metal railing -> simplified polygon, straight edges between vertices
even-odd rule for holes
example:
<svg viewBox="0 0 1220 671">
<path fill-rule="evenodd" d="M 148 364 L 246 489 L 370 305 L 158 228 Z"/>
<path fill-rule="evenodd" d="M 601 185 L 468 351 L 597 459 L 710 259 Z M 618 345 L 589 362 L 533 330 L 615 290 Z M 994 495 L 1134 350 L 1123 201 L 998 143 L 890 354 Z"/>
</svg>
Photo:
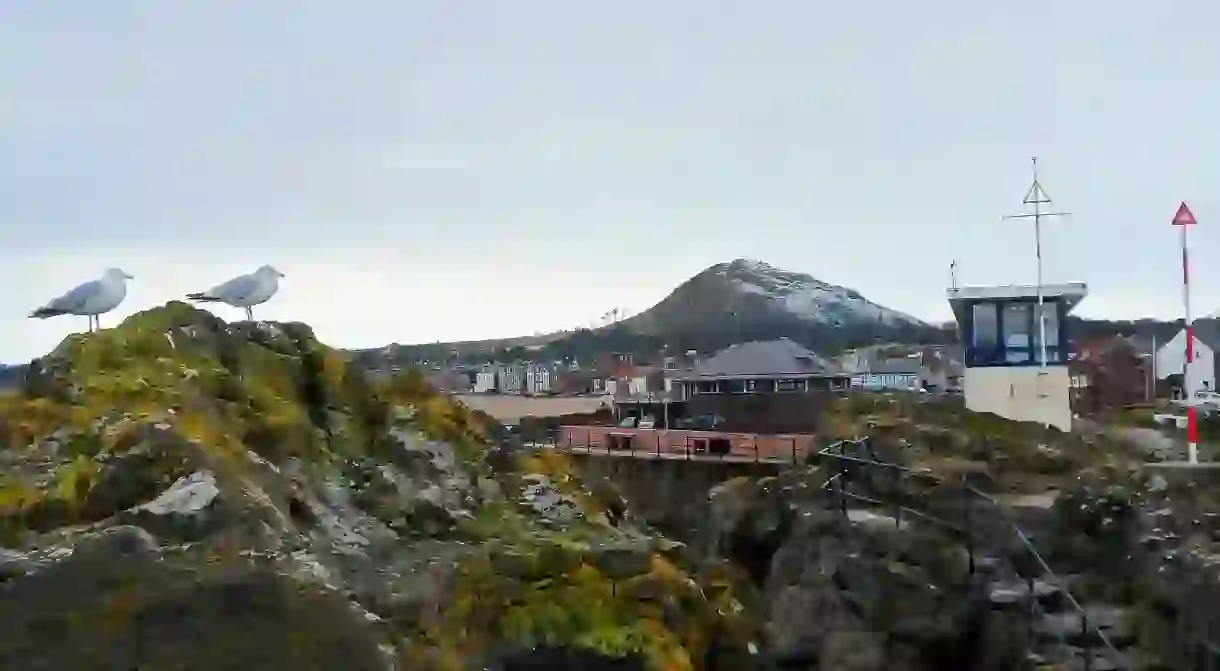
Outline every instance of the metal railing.
<svg viewBox="0 0 1220 671">
<path fill-rule="evenodd" d="M 674 446 L 660 434 L 652 434 L 652 440 L 636 441 L 646 436 L 638 434 L 631 436 L 631 440 L 624 441 L 625 447 L 616 447 L 613 435 L 604 436 L 605 440 L 594 440 L 592 432 L 584 434 L 585 441 L 574 441 L 569 433 L 564 441 L 550 437 L 540 440 L 523 439 L 523 445 L 528 448 L 554 449 L 561 452 L 655 459 L 669 459 L 693 461 L 713 461 L 743 463 L 761 463 L 799 465 L 816 452 L 801 445 L 797 438 L 789 438 L 779 444 L 778 449 L 761 450 L 756 437 L 744 446 L 730 442 L 727 450 L 713 448 L 713 438 L 701 437 L 684 437 L 681 447 Z"/>
<path fill-rule="evenodd" d="M 997 531 L 996 519 L 1000 533 L 1016 539 L 1042 573 L 1036 576 L 1024 576 L 1028 591 L 1026 611 L 1031 629 L 1033 616 L 1045 613 L 1038 601 L 1034 583 L 1039 579 L 1058 588 L 1070 608 L 1080 617 L 1082 644 L 1085 669 L 1090 669 L 1099 652 L 1109 653 L 1112 662 L 1121 667 L 1124 658 L 1121 653 L 1070 592 L 1065 581 L 1055 574 L 1026 532 L 1022 530 L 1002 504 L 967 482 L 953 483 L 924 470 L 919 470 L 878 459 L 868 438 L 838 442 L 816 453 L 818 458 L 834 462 L 836 474 L 822 486 L 839 497 L 839 507 L 846 515 L 848 499 L 893 510 L 896 523 L 900 528 L 905 514 L 962 536 L 968 556 L 968 571 L 972 577 L 976 574 L 976 535 L 979 530 L 971 512 L 974 502 L 983 502 L 996 513 L 986 531 Z M 847 490 L 847 485 L 860 483 L 869 479 L 853 477 L 862 472 L 871 474 L 879 471 L 897 474 L 893 481 L 897 495 L 903 496 L 902 485 L 905 479 L 920 479 L 933 486 L 957 490 L 964 519 L 962 524 L 956 524 L 928 511 L 891 501 L 873 492 L 871 496 Z M 857 453 L 866 452 L 869 458 L 848 454 L 849 450 Z M 1066 637 L 1060 633 L 1061 642 L 1066 643 Z"/>
</svg>

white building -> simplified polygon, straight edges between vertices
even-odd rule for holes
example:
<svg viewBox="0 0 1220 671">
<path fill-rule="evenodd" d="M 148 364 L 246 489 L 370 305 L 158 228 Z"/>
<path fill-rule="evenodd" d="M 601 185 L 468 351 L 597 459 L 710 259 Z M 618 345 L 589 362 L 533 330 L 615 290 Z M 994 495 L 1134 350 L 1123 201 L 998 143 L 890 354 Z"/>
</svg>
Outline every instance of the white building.
<svg viewBox="0 0 1220 671">
<path fill-rule="evenodd" d="M 1195 392 L 1204 390 L 1217 391 L 1217 380 L 1215 358 L 1216 349 L 1220 348 L 1220 330 L 1215 321 L 1197 321 L 1193 326 L 1194 331 L 1193 344 L 1194 350 L 1191 364 L 1182 381 L 1182 387 L 1188 396 L 1192 396 Z M 1155 356 L 1155 368 L 1158 379 L 1165 379 L 1172 375 L 1183 375 L 1186 366 L 1185 337 L 1185 329 L 1181 329 L 1171 340 L 1158 347 Z"/>
<path fill-rule="evenodd" d="M 524 383 L 522 367 L 518 364 L 507 364 L 500 367 L 497 372 L 497 390 L 502 393 L 507 394 L 520 394 Z"/>
<path fill-rule="evenodd" d="M 552 387 L 552 368 L 545 364 L 531 362 L 523 365 L 523 381 L 522 392 L 528 394 L 542 394 L 551 391 Z"/>
<path fill-rule="evenodd" d="M 965 345 L 964 395 L 967 408 L 979 412 L 990 412 L 1013 420 L 1044 423 L 1066 431 L 1071 430 L 1070 379 L 1068 371 L 1069 335 L 1065 327 L 1067 315 L 1088 294 L 1085 283 L 1043 285 L 1046 365 L 1041 360 L 1042 345 L 1037 306 L 1037 287 L 1029 285 L 975 286 L 948 289 L 947 294 Z"/>
<path fill-rule="evenodd" d="M 863 369 L 853 373 L 851 379 L 851 387 L 873 390 L 917 391 L 921 388 L 923 370 L 918 357 L 905 357 L 904 358 L 888 359 L 875 362 L 866 362 Z"/>
<path fill-rule="evenodd" d="M 472 391 L 476 393 L 487 393 L 497 390 L 497 377 L 498 367 L 494 365 L 485 365 L 476 372 Z"/>
</svg>

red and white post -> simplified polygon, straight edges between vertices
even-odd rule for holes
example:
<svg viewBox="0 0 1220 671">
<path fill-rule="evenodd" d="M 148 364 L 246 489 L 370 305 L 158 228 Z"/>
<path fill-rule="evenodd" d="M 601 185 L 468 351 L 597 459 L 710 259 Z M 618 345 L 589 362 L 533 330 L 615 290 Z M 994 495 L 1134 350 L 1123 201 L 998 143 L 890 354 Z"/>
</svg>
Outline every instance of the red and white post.
<svg viewBox="0 0 1220 671">
<path fill-rule="evenodd" d="M 1196 219 L 1184 201 L 1180 206 L 1172 222 L 1173 225 L 1179 227 L 1181 241 L 1185 335 L 1185 365 L 1183 371 L 1183 389 L 1187 396 L 1187 419 L 1188 461 L 1192 464 L 1198 464 L 1197 444 L 1198 440 L 1197 409 L 1194 395 L 1195 389 L 1189 384 L 1191 364 L 1193 361 L 1194 343 L 1190 303 L 1190 294 L 1187 231 L 1188 227 L 1196 225 Z"/>
</svg>

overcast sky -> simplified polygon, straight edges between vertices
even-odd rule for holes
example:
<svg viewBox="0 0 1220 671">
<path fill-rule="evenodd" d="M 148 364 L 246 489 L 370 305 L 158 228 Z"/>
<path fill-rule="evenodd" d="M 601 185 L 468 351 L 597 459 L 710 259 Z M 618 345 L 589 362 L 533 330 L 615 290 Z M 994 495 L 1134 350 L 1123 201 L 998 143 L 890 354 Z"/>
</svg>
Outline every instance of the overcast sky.
<svg viewBox="0 0 1220 671">
<path fill-rule="evenodd" d="M 1209 263 L 1220 247 L 1220 98 L 1217 93 L 1219 5 L 1206 2 L 1065 1 L 876 3 L 641 1 L 606 3 L 521 0 L 444 2 L 281 0 L 250 2 L 0 0 L 0 289 L 0 361 L 15 362 L 43 353 L 84 319 L 28 320 L 29 309 L 114 265 L 136 275 L 126 303 L 102 324 L 270 262 L 286 274 L 280 295 L 257 316 L 310 322 L 324 339 L 341 346 L 506 336 L 585 324 L 615 306 L 644 310 L 684 279 L 713 263 L 747 256 L 857 289 L 872 299 L 927 319 L 946 319 L 947 265 L 956 257 L 966 283 L 1033 282 L 1033 227 L 1000 220 L 1021 210 L 1032 155 L 1039 155 L 1045 189 L 1073 218 L 1046 226 L 1046 281 L 1087 280 L 1091 293 L 1079 312 L 1118 318 L 1180 315 L 1178 239 L 1168 220 L 1186 199 L 1201 221 L 1193 236 L 1196 312 L 1220 309 L 1220 271 Z"/>
</svg>

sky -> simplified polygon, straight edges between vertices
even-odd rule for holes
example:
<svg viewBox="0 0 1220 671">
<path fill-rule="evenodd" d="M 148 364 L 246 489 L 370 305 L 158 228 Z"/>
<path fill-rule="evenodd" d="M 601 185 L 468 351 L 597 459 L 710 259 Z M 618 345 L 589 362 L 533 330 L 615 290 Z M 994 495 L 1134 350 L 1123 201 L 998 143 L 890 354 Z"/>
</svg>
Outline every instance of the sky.
<svg viewBox="0 0 1220 671">
<path fill-rule="evenodd" d="M 1113 318 L 1181 315 L 1179 237 L 1169 223 L 1180 201 L 1187 200 L 1201 224 L 1191 231 L 1194 312 L 1220 310 L 1220 201 L 1220 91 L 1215 85 L 1220 5 L 1206 2 L 1081 1 L 869 3 L 695 1 L 579 3 L 557 1 L 260 0 L 256 3 L 123 0 L 0 2 L 0 336 L 0 362 L 28 361 L 85 326 L 84 318 L 28 319 L 29 310 L 114 265 L 134 275 L 126 301 L 102 325 L 270 263 L 286 274 L 279 296 L 255 311 L 258 318 L 306 321 L 329 343 L 345 347 L 512 336 L 586 325 L 613 307 L 642 311 L 706 266 L 744 256 L 854 288 L 873 300 L 929 320 L 947 320 L 948 263 L 957 258 L 963 284 L 1034 282 L 1033 226 L 1001 218 L 1021 211 L 1034 155 L 1047 193 L 1072 217 L 1045 224 L 1045 281 L 1081 280 L 1091 288 L 1078 313 Z M 216 313 L 237 320 L 241 311 L 220 306 Z"/>
</svg>

